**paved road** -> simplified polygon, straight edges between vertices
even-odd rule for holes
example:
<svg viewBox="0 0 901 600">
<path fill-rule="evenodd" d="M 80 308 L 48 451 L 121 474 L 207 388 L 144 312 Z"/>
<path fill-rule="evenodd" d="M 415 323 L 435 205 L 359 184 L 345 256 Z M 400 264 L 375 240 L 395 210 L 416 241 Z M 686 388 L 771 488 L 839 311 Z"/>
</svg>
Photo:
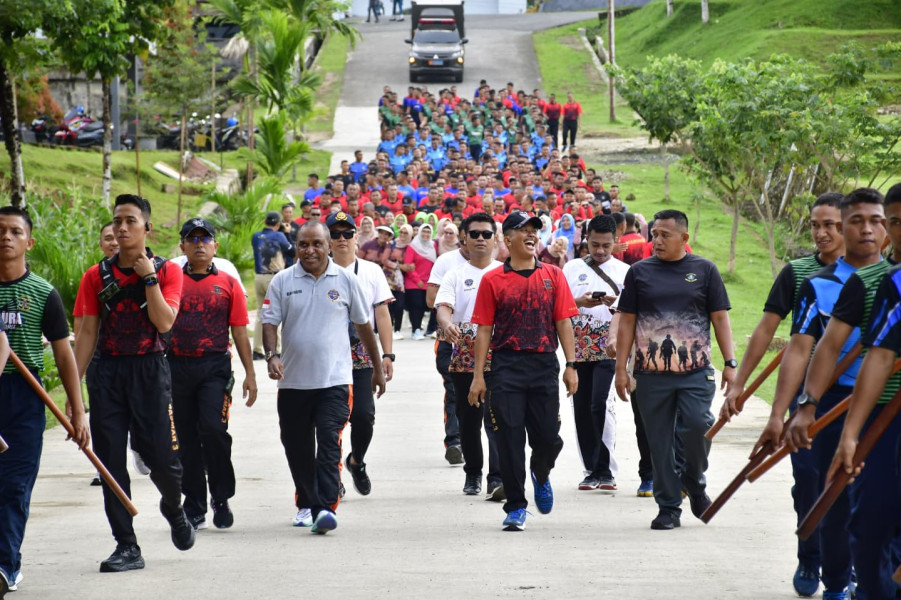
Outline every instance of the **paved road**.
<svg viewBox="0 0 901 600">
<path fill-rule="evenodd" d="M 364 38 L 349 55 L 340 99 L 336 112 L 333 138 L 316 146 L 334 152 L 329 173 L 338 173 L 341 159 L 352 160 L 354 149 L 363 149 L 366 161 L 371 159 L 380 140 L 376 106 L 385 84 L 403 95 L 410 84 L 407 59 L 410 47 L 403 42 L 410 34 L 410 21 L 408 17 L 405 22 L 393 22 L 383 19 L 378 24 L 361 22 L 358 26 Z M 463 83 L 457 85 L 460 95 L 470 97 L 482 78 L 496 85 L 502 85 L 511 80 L 520 89 L 530 90 L 542 86 L 531 36 L 534 31 L 592 18 L 594 13 L 570 12 L 560 13 L 484 16 L 466 16 L 466 32 L 469 42 L 466 47 L 466 65 Z M 451 78 L 420 83 L 435 91 L 453 84 Z"/>
<path fill-rule="evenodd" d="M 458 598 L 471 597 L 528 598 L 792 598 L 793 536 L 789 475 L 785 466 L 754 485 L 747 485 L 708 527 L 692 517 L 686 508 L 682 529 L 670 532 L 651 531 L 648 526 L 656 511 L 653 500 L 635 497 L 637 457 L 629 405 L 618 403 L 618 494 L 576 491 L 581 475 L 571 410 L 563 394 L 562 433 L 566 444 L 552 478 L 557 495 L 553 513 L 529 517 L 525 533 L 501 532 L 501 506 L 462 495 L 463 471 L 444 462 L 440 380 L 431 363 L 431 343 L 406 340 L 397 343 L 397 377 L 379 402 L 375 436 L 368 459 L 374 492 L 364 499 L 351 489 L 338 511 L 339 529 L 323 538 L 289 526 L 293 513 L 293 488 L 278 436 L 274 383 L 260 378 L 261 398 L 252 410 L 236 403 L 231 414 L 238 489 L 232 504 L 237 519 L 233 529 L 200 531 L 195 549 L 181 554 L 170 544 L 168 527 L 157 511 L 159 496 L 148 478 L 134 475 L 133 496 L 141 513 L 135 522 L 147 569 L 126 574 L 99 574 L 98 565 L 114 549 L 98 488 L 89 487 L 91 466 L 57 428 L 46 433 L 44 455 L 23 550 L 25 580 L 14 600 L 70 598 L 78 599 L 235 598 Z M 768 410 L 762 402 L 752 399 L 741 419 L 718 436 L 711 455 L 710 490 L 717 494 L 741 465 Z"/>
</svg>

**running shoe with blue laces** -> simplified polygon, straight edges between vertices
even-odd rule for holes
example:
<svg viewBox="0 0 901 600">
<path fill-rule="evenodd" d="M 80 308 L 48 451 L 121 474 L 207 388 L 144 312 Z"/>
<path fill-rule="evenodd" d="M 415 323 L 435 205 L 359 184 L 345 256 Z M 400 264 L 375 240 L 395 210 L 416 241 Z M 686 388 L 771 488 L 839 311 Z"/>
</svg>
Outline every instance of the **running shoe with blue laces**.
<svg viewBox="0 0 901 600">
<path fill-rule="evenodd" d="M 517 509 L 508 513 L 503 522 L 503 531 L 524 531 L 527 513 L 525 509 Z"/>
<path fill-rule="evenodd" d="M 802 563 L 799 563 L 793 578 L 793 586 L 797 594 L 802 597 L 811 597 L 818 591 L 820 579 L 819 568 L 806 565 Z"/>
<path fill-rule="evenodd" d="M 535 473 L 531 471 L 531 477 L 534 489 L 534 498 L 536 507 L 541 514 L 548 514 L 552 511 L 554 498 L 553 492 L 549 478 L 542 484 L 539 484 Z"/>
</svg>

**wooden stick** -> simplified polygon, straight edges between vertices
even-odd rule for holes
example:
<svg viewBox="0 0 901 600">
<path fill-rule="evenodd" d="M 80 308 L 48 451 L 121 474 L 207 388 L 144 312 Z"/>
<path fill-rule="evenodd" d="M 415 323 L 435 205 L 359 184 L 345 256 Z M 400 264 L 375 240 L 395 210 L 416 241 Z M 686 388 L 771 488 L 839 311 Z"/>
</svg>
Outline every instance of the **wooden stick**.
<svg viewBox="0 0 901 600">
<path fill-rule="evenodd" d="M 70 436 L 75 437 L 75 430 L 65 415 L 53 401 L 45 390 L 15 352 L 11 350 L 9 359 L 13 361 L 17 369 L 38 395 L 47 407 L 67 431 Z M 80 448 L 96 469 L 100 476 L 113 492 L 131 515 L 134 516 L 138 514 L 138 510 L 107 469 L 89 447 Z"/>
<path fill-rule="evenodd" d="M 894 582 L 900 586 L 901 586 L 901 567 L 899 567 L 895 572 L 892 578 Z"/>
<path fill-rule="evenodd" d="M 719 511 L 745 481 L 750 471 L 760 465 L 763 461 L 772 451 L 772 445 L 767 443 L 751 458 L 747 464 L 712 503 L 701 516 L 700 518 L 704 523 L 708 523 Z"/>
<path fill-rule="evenodd" d="M 851 477 L 842 467 L 827 485 L 822 493 L 798 527 L 797 534 L 800 539 L 807 540 L 813 533 L 822 519 L 843 491 Z M 854 455 L 852 465 L 859 465 L 866 457 L 894 419 L 901 411 L 901 390 L 899 390 L 871 423 L 860 440 Z"/>
<path fill-rule="evenodd" d="M 9 447 L 5 440 L 4 440 L 2 436 L 0 436 L 0 454 L 4 453 L 5 452 L 9 449 Z"/>
<path fill-rule="evenodd" d="M 740 411 L 744 406 L 747 400 L 772 373 L 781 363 L 783 357 L 787 346 L 784 346 L 765 368 L 752 382 L 739 397 L 736 401 L 736 408 Z M 720 417 L 706 433 L 704 437 L 708 440 L 712 440 L 719 431 L 725 426 L 727 422 L 724 418 Z"/>
<path fill-rule="evenodd" d="M 852 395 L 849 395 L 808 427 L 808 436 L 812 439 L 826 427 L 845 414 L 849 408 Z M 773 467 L 781 460 L 790 454 L 790 449 L 787 445 L 783 445 L 762 464 L 748 474 L 748 481 L 754 482 Z M 892 375 L 896 374 L 901 368 L 901 359 L 897 359 L 894 364 L 893 368 Z"/>
</svg>

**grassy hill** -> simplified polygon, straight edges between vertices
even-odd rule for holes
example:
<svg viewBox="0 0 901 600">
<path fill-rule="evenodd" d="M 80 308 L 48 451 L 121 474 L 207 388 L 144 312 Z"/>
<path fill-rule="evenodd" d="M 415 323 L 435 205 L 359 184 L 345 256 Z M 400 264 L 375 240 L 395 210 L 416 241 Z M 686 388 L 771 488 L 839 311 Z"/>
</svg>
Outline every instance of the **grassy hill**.
<svg viewBox="0 0 901 600">
<path fill-rule="evenodd" d="M 719 0 L 710 2 L 710 22 L 702 25 L 699 1 L 675 0 L 673 17 L 666 18 L 665 2 L 660 0 L 616 20 L 616 60 L 623 66 L 639 65 L 650 55 L 680 54 L 710 64 L 716 58 L 735 61 L 748 57 L 761 59 L 777 53 L 786 53 L 816 62 L 849 41 L 855 41 L 866 47 L 889 41 L 901 40 L 901 3 L 896 0 L 863 0 L 856 2 L 837 0 Z M 901 79 L 901 65 L 897 65 L 892 77 Z"/>
</svg>

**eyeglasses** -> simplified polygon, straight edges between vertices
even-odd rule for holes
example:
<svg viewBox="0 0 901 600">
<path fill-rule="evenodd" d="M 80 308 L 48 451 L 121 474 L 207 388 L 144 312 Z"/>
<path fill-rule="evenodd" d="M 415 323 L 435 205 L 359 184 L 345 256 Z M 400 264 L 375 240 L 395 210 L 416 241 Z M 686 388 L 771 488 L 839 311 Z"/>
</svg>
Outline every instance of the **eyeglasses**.
<svg viewBox="0 0 901 600">
<path fill-rule="evenodd" d="M 480 237 L 485 240 L 489 240 L 495 236 L 494 232 L 487 230 L 469 230 L 467 233 L 471 239 L 479 239 Z"/>
<path fill-rule="evenodd" d="M 321 212 L 317 213 L 312 213 L 311 211 L 311 217 L 314 218 L 321 218 Z"/>
<path fill-rule="evenodd" d="M 355 230 L 334 230 L 330 231 L 330 235 L 331 239 L 336 240 L 343 238 L 346 240 L 349 240 L 353 238 L 355 234 Z"/>
<path fill-rule="evenodd" d="M 191 237 L 185 237 L 183 241 L 194 244 L 203 243 L 212 243 L 215 239 L 211 236 L 195 236 Z"/>
</svg>

